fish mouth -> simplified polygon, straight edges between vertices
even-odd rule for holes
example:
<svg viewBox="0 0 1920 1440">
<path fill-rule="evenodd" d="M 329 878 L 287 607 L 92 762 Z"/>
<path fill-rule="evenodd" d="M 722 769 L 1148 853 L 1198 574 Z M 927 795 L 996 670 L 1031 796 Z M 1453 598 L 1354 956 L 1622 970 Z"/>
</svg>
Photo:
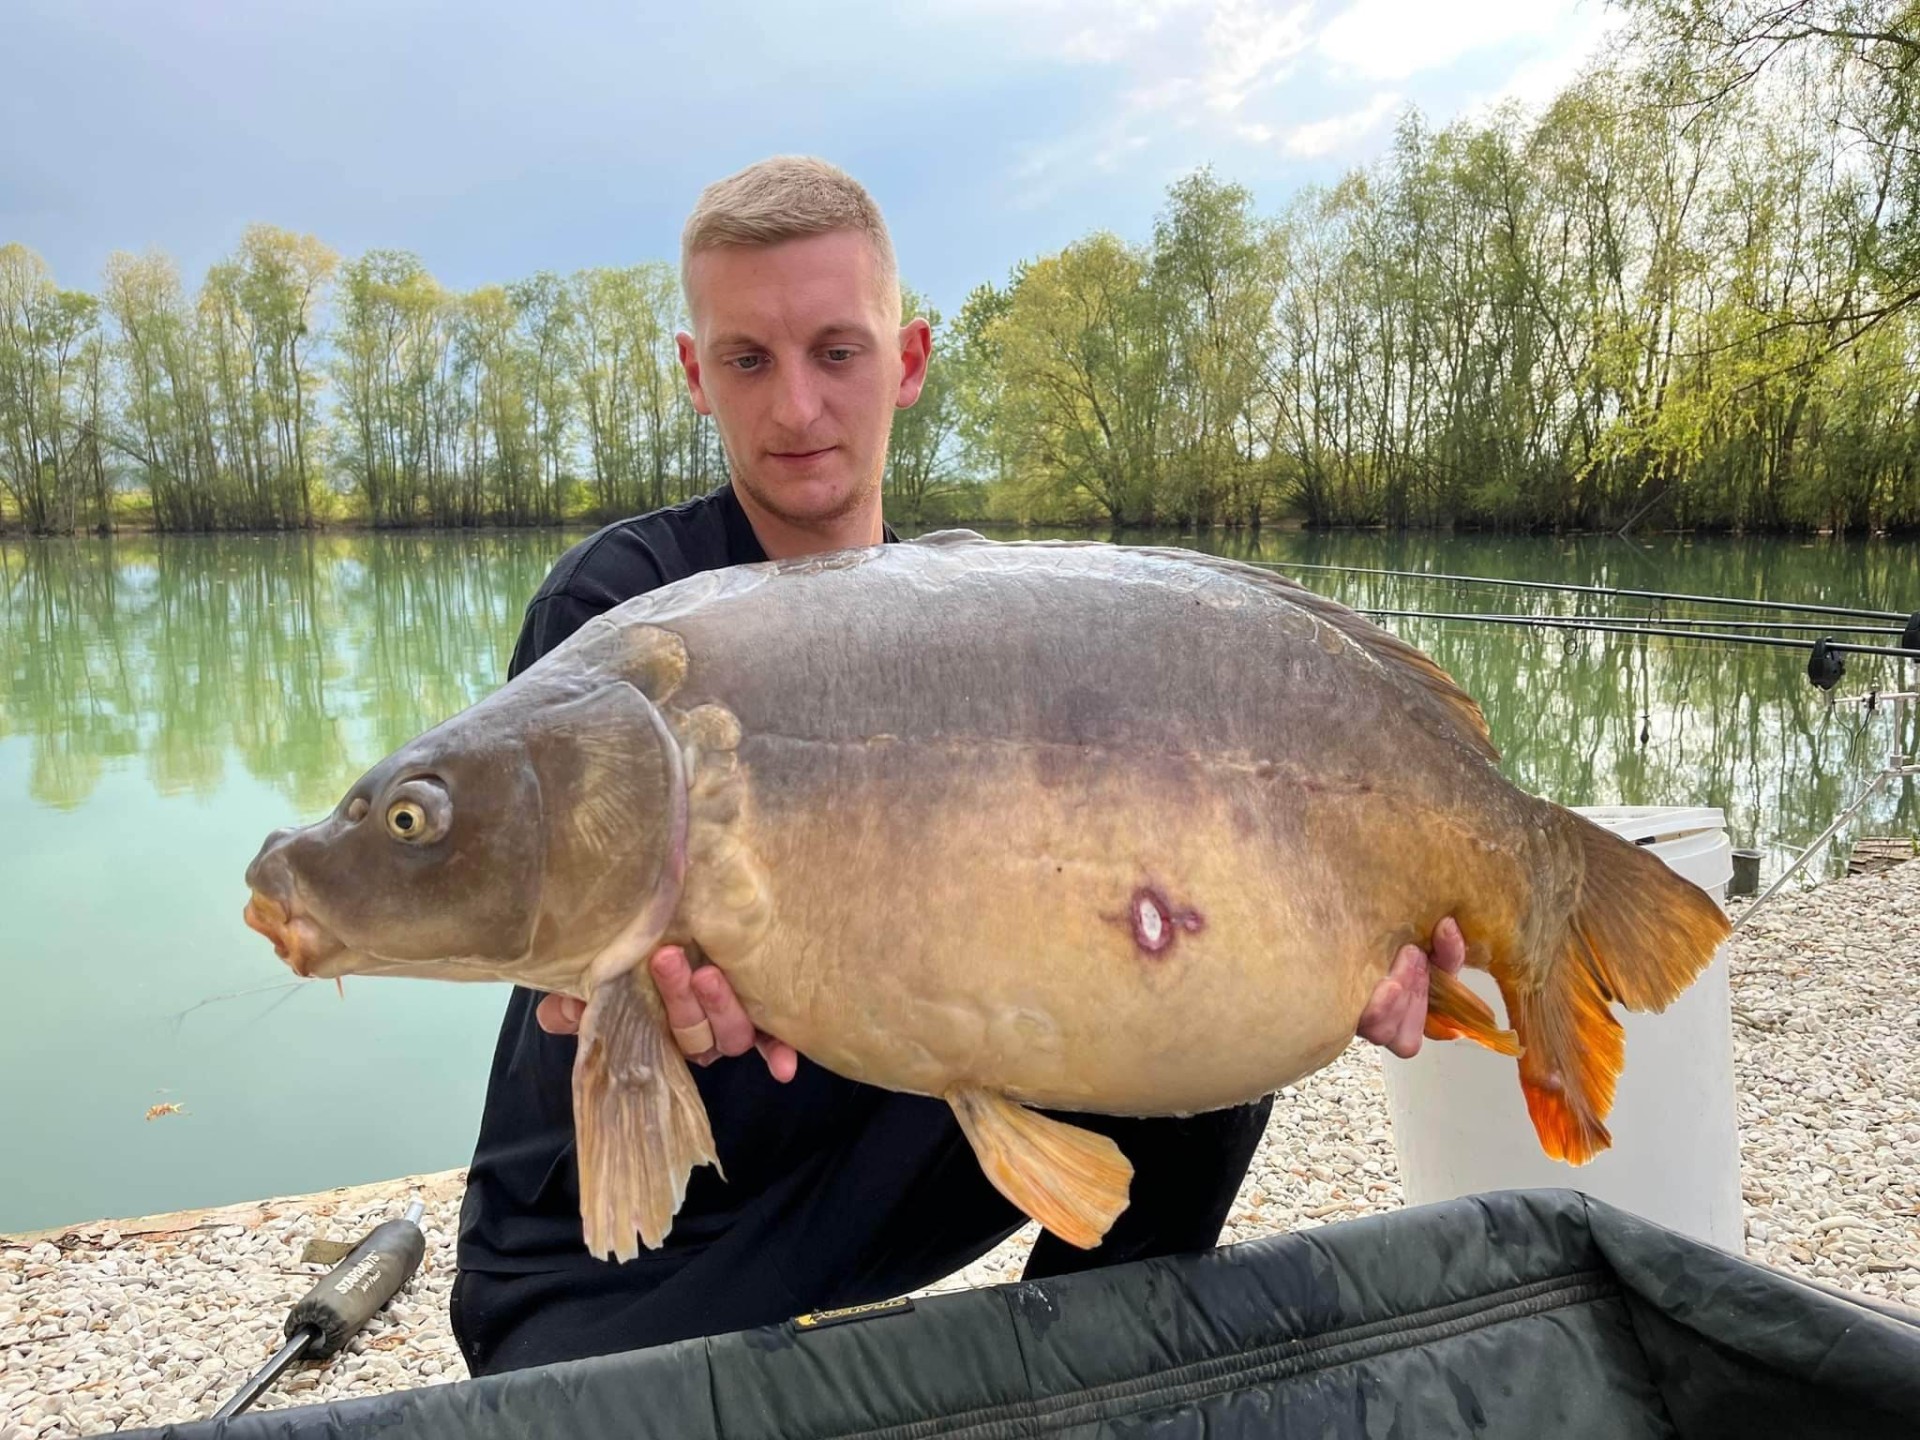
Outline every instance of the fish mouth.
<svg viewBox="0 0 1920 1440">
<path fill-rule="evenodd" d="M 309 915 L 274 897 L 254 889 L 243 913 L 244 922 L 271 942 L 277 955 L 301 978 L 320 975 L 319 966 L 343 950 L 344 946 Z"/>
</svg>

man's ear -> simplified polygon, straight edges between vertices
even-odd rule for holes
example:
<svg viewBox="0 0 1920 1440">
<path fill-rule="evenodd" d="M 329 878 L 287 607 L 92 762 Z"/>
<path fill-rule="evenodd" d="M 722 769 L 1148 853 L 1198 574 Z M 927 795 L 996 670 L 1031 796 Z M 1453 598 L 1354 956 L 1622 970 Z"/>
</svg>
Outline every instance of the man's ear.
<svg viewBox="0 0 1920 1440">
<path fill-rule="evenodd" d="M 684 331 L 676 333 L 676 343 L 678 358 L 685 374 L 692 402 L 697 412 L 703 415 L 712 415 L 712 407 L 704 392 L 701 380 L 701 369 L 694 336 Z"/>
<path fill-rule="evenodd" d="M 903 374 L 896 400 L 896 409 L 910 408 L 917 400 L 925 384 L 932 346 L 930 324 L 922 317 L 916 317 L 902 327 L 899 337 Z"/>
</svg>

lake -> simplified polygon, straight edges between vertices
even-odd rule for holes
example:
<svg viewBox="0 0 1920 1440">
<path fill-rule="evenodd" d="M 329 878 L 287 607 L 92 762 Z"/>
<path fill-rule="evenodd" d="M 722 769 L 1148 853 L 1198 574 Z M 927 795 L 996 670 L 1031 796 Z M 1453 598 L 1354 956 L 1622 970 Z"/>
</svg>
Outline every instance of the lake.
<svg viewBox="0 0 1920 1440">
<path fill-rule="evenodd" d="M 318 817 L 385 752 L 499 685 L 526 599 L 572 534 L 500 533 L 0 542 L 0 1230 L 309 1191 L 463 1164 L 469 1157 L 504 988 L 383 980 L 291 984 L 264 942 L 241 925 L 244 867 L 269 829 Z M 1565 804 L 1710 804 L 1725 807 L 1737 842 L 1768 850 L 1770 873 L 1829 822 L 1877 769 L 1892 742 L 1887 716 L 1829 702 L 1805 680 L 1806 652 L 1421 620 L 1383 622 L 1430 653 L 1482 701 L 1511 778 Z M 1920 547 L 1820 540 L 1534 539 L 1282 532 L 1259 536 L 1152 537 L 1266 561 L 1452 572 L 1905 610 L 1920 603 Z M 1352 605 L 1445 612 L 1525 608 L 1537 593 L 1320 571 L 1300 577 Z M 1851 835 L 1913 825 L 1912 786 L 1883 793 Z M 1891 663 L 1854 656 L 1839 696 L 1891 688 Z"/>
</svg>

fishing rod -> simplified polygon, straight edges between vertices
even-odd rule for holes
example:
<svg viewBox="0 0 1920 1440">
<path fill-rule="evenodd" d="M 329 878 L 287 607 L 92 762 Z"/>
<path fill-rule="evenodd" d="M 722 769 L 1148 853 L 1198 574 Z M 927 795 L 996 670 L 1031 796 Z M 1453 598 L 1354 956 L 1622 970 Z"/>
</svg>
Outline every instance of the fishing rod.
<svg viewBox="0 0 1920 1440">
<path fill-rule="evenodd" d="M 1545 581 L 1523 580 L 1422 571 L 1372 568 L 1298 562 L 1251 562 L 1262 568 L 1304 570 L 1395 578 L 1407 578 L 1588 595 L 1603 598 L 1629 598 L 1781 611 L 1913 623 L 1920 612 L 1913 614 L 1797 602 L 1781 602 L 1733 597 L 1724 597 Z"/>
<path fill-rule="evenodd" d="M 1356 607 L 1359 613 L 1376 618 L 1402 618 L 1431 620 L 1438 622 L 1470 622 L 1517 625 L 1753 645 L 1806 651 L 1810 648 L 1805 641 L 1782 636 L 1718 631 L 1682 630 L 1654 624 L 1633 624 L 1622 621 L 1591 620 L 1579 617 L 1521 615 L 1479 612 L 1453 613 Z M 1829 640 L 1817 641 L 1812 648 L 1830 654 L 1858 654 L 1920 660 L 1920 648 L 1887 647 Z"/>
<path fill-rule="evenodd" d="M 322 1360 L 332 1357 L 380 1310 L 416 1271 L 424 1255 L 425 1241 L 419 1223 L 424 1213 L 424 1202 L 414 1199 L 401 1219 L 385 1221 L 367 1235 L 291 1309 L 284 1325 L 285 1342 L 230 1400 L 214 1413 L 213 1419 L 229 1418 L 248 1408 L 291 1366 L 302 1358 Z"/>
<path fill-rule="evenodd" d="M 1615 615 L 1610 618 L 1622 621 L 1639 621 L 1666 627 L 1689 627 L 1716 626 L 1724 630 L 1775 631 L 1831 635 L 1836 634 L 1865 634 L 1903 637 L 1908 633 L 1900 627 L 1857 624 L 1829 624 L 1814 622 L 1747 620 L 1717 617 L 1671 616 L 1651 613 L 1646 615 Z"/>
<path fill-rule="evenodd" d="M 1692 617 L 1650 613 L 1646 614 L 1615 614 L 1604 618 L 1615 622 L 1643 624 L 1674 629 L 1678 633 L 1686 632 L 1675 627 L 1695 628 L 1713 625 L 1724 630 L 1801 632 L 1824 635 L 1861 634 L 1907 637 L 1908 632 L 1900 627 L 1857 624 L 1833 624 L 1813 622 L 1746 620 L 1718 617 Z M 1546 614 L 1536 617 L 1543 619 L 1585 620 L 1603 618 Z M 1534 619 L 1529 612 L 1510 612 L 1478 612 L 1472 618 L 1479 618 L 1483 614 L 1506 614 Z M 1432 612 L 1408 612 L 1427 614 Z"/>
<path fill-rule="evenodd" d="M 1407 618 L 1439 621 L 1530 625 L 1573 631 L 1585 630 L 1683 640 L 1692 640 L 1806 650 L 1806 642 L 1781 636 L 1731 632 L 1710 632 L 1649 624 L 1637 625 L 1576 617 L 1515 615 L 1492 613 L 1445 613 L 1373 608 L 1358 611 L 1375 618 Z M 1905 732 L 1903 706 L 1920 700 L 1920 694 L 1907 689 L 1908 661 L 1920 658 L 1920 648 L 1871 646 L 1839 642 L 1825 636 L 1813 643 L 1807 668 L 1809 682 L 1831 693 L 1845 671 L 1844 654 L 1862 654 L 1890 657 L 1898 661 L 1898 682 L 1890 692 L 1874 691 L 1862 699 L 1835 702 L 1863 707 L 1869 715 L 1885 704 L 1893 714 L 1893 734 L 1898 737 Z M 1733 930 L 1741 929 L 1854 818 L 1885 785 L 1896 779 L 1920 776 L 1920 763 L 1900 749 L 1897 738 L 1886 762 L 1865 787 L 1765 890 L 1734 919 Z M 1918 613 L 1902 633 L 1902 638 L 1911 641 L 1920 622 Z M 1864 626 L 1802 627 L 1855 633 Z"/>
</svg>

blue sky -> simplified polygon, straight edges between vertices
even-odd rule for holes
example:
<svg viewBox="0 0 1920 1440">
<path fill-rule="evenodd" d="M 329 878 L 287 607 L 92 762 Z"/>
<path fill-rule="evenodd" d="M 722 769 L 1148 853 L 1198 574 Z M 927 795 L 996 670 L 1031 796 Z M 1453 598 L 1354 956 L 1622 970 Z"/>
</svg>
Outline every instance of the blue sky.
<svg viewBox="0 0 1920 1440">
<path fill-rule="evenodd" d="M 63 285 L 92 289 L 111 250 L 164 249 L 194 284 L 253 219 L 315 233 L 348 256 L 378 245 L 415 251 L 451 287 L 674 255 L 680 223 L 701 184 L 770 152 L 821 153 L 861 177 L 887 211 L 906 279 L 949 309 L 976 283 L 1098 227 L 1143 239 L 1170 181 L 1207 162 L 1276 210 L 1295 189 L 1378 155 L 1407 104 L 1440 122 L 1508 95 L 1538 103 L 1572 75 L 1618 22 L 1599 0 L 1480 0 L 1449 6 L 1410 0 L 891 0 L 891 4 L 688 4 L 368 0 L 8 0 L 0 14 L 0 46 L 17 57 L 0 92 L 0 238 L 39 250 Z"/>
</svg>

